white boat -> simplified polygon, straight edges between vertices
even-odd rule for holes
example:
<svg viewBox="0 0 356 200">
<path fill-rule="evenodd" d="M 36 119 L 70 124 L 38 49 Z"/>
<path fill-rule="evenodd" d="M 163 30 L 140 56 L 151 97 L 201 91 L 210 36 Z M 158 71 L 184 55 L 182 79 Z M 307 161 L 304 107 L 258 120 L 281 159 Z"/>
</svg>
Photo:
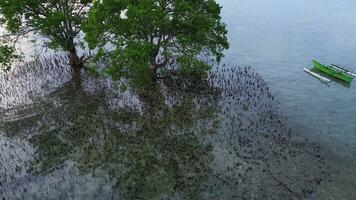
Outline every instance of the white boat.
<svg viewBox="0 0 356 200">
<path fill-rule="evenodd" d="M 313 72 L 306 68 L 304 68 L 304 71 L 320 80 L 323 82 L 327 83 L 331 82 L 331 80 L 318 74 Z"/>
</svg>

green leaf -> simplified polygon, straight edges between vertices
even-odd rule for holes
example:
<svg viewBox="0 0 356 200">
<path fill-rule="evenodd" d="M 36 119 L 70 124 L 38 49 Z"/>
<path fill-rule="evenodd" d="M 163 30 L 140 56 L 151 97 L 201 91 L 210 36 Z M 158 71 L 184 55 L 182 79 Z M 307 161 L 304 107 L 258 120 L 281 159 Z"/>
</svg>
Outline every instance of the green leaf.
<svg viewBox="0 0 356 200">
<path fill-rule="evenodd" d="M 1 46 L 0 47 L 0 69 L 6 71 L 10 70 L 12 64 L 14 60 L 15 60 L 19 57 L 15 54 L 15 49 L 12 47 L 5 45 Z"/>
</svg>

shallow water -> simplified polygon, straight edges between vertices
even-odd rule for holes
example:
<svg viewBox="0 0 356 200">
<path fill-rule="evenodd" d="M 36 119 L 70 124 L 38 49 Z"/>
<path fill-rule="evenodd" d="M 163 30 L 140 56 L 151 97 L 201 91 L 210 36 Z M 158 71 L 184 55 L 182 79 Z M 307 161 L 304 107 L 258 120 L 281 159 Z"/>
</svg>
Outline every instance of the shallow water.
<svg viewBox="0 0 356 200">
<path fill-rule="evenodd" d="M 353 62 L 356 26 L 355 2 L 349 1 L 307 1 L 219 0 L 223 6 L 223 19 L 228 25 L 231 46 L 224 61 L 230 66 L 214 71 L 213 84 L 201 83 L 191 86 L 189 82 L 163 83 L 148 94 L 132 91 L 121 93 L 119 88 L 109 80 L 97 80 L 83 73 L 82 87 L 74 86 L 70 81 L 70 72 L 63 59 L 47 65 L 37 63 L 31 65 L 40 68 L 18 67 L 8 75 L 0 75 L 0 197 L 7 199 L 187 199 L 354 199 L 356 194 L 356 138 L 356 105 L 356 86 L 347 87 L 333 82 L 328 86 L 304 73 L 302 69 L 310 64 L 312 58 L 322 62 L 342 64 L 356 70 L 356 61 Z M 252 65 L 262 76 L 250 69 L 236 68 L 237 65 Z"/>
<path fill-rule="evenodd" d="M 319 189 L 321 182 L 328 181 L 319 146 L 308 142 L 286 126 L 286 120 L 280 112 L 278 104 L 268 88 L 267 83 L 252 68 L 224 68 L 218 67 L 212 72 L 207 82 L 173 77 L 147 90 L 132 89 L 123 93 L 111 80 L 97 80 L 83 73 L 81 87 L 68 79 L 68 66 L 49 61 L 36 64 L 41 67 L 31 73 L 21 73 L 29 70 L 28 66 L 18 67 L 11 73 L 2 77 L 1 99 L 0 138 L 0 196 L 6 199 L 96 199 L 100 198 L 111 199 L 263 199 L 312 198 Z M 45 80 L 46 74 L 58 79 L 54 85 Z M 15 101 L 17 97 L 29 97 L 23 101 Z M 36 82 L 32 80 L 44 80 Z"/>
<path fill-rule="evenodd" d="M 219 0 L 223 7 L 223 19 L 228 25 L 231 48 L 227 52 L 226 62 L 242 65 L 250 65 L 257 69 L 270 85 L 273 92 L 281 103 L 281 110 L 288 116 L 289 125 L 312 140 L 319 142 L 328 150 L 324 153 L 329 157 L 327 161 L 331 169 L 329 175 L 335 180 L 334 184 L 326 186 L 325 193 L 321 199 L 356 199 L 356 193 L 356 125 L 356 87 L 355 82 L 348 87 L 338 83 L 325 84 L 303 72 L 303 68 L 311 65 L 311 60 L 316 59 L 325 64 L 340 64 L 356 72 L 356 2 L 351 0 L 272 0 L 268 1 L 260 0 Z"/>
</svg>

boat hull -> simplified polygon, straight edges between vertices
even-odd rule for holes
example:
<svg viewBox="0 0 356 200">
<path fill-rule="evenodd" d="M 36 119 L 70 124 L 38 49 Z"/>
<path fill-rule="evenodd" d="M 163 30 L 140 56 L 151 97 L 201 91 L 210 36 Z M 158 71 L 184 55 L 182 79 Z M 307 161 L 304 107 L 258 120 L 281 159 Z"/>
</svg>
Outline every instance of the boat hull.
<svg viewBox="0 0 356 200">
<path fill-rule="evenodd" d="M 318 62 L 314 60 L 313 59 L 313 64 L 314 68 L 315 68 L 324 73 L 331 76 L 343 81 L 348 82 L 346 83 L 351 83 L 353 79 L 353 77 L 342 72 L 336 70 L 330 67 L 323 65 Z"/>
</svg>

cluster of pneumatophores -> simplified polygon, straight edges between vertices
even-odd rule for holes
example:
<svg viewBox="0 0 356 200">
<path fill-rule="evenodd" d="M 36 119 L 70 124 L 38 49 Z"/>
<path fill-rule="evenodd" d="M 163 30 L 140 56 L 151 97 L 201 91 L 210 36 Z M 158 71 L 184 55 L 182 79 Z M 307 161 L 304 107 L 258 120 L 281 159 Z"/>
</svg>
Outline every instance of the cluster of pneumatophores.
<svg viewBox="0 0 356 200">
<path fill-rule="evenodd" d="M 49 59 L 41 62 L 36 62 L 36 72 L 29 66 L 21 70 L 30 71 L 29 75 L 16 77 L 16 73 L 0 80 L 1 89 L 0 132 L 0 196 L 4 199 L 181 199 L 304 199 L 312 196 L 323 178 L 323 159 L 318 153 L 319 147 L 306 141 L 288 127 L 288 122 L 279 111 L 278 104 L 265 81 L 251 67 L 237 67 L 216 65 L 207 77 L 191 78 L 174 73 L 167 73 L 166 77 L 147 87 L 133 88 L 128 87 L 123 90 L 119 84 L 109 80 L 98 80 L 83 74 L 81 85 L 59 82 L 46 88 L 46 78 L 63 77 L 59 80 L 66 80 L 69 75 L 68 66 L 63 66 L 57 61 Z M 11 99 L 26 97 L 32 91 L 36 91 L 29 101 L 11 104 Z"/>
</svg>

